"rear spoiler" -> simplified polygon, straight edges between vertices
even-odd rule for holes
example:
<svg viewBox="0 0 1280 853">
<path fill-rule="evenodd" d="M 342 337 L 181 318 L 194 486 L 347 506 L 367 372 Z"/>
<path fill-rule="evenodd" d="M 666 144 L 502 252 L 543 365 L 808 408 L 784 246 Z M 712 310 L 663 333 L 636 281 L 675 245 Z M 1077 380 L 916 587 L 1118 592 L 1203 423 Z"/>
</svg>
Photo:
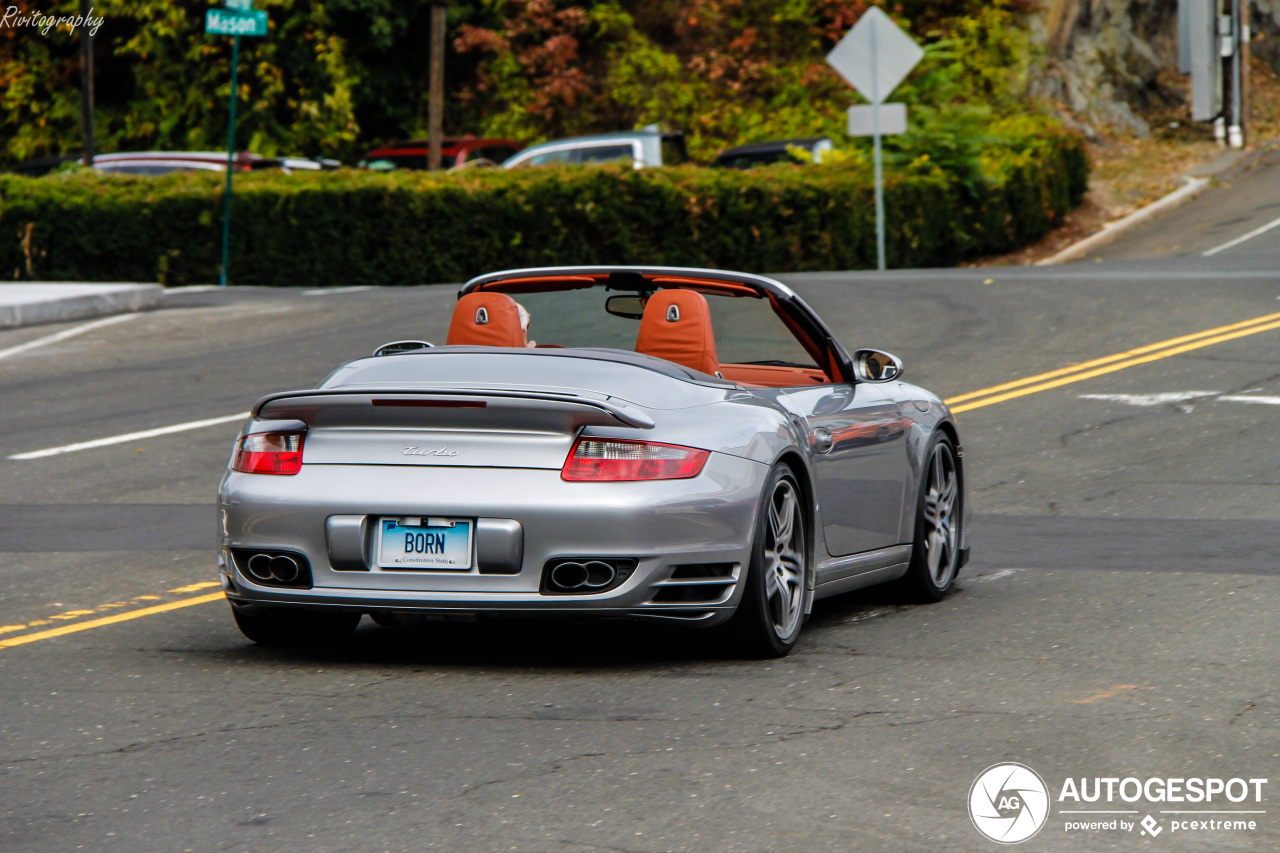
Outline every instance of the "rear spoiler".
<svg viewBox="0 0 1280 853">
<path fill-rule="evenodd" d="M 405 390 L 401 389 L 355 388 L 349 389 L 317 389 L 270 394 L 257 401 L 251 411 L 251 417 L 275 420 L 295 419 L 312 426 L 321 409 L 343 408 L 351 411 L 380 408 L 385 411 L 410 410 L 417 408 L 435 409 L 442 414 L 451 409 L 461 410 L 483 408 L 491 401 L 513 408 L 525 408 L 522 403 L 543 403 L 551 405 L 542 408 L 554 410 L 564 414 L 577 414 L 584 425 L 618 425 L 641 429 L 652 429 L 656 424 L 644 411 L 613 399 L 600 400 L 567 393 L 446 388 Z"/>
</svg>

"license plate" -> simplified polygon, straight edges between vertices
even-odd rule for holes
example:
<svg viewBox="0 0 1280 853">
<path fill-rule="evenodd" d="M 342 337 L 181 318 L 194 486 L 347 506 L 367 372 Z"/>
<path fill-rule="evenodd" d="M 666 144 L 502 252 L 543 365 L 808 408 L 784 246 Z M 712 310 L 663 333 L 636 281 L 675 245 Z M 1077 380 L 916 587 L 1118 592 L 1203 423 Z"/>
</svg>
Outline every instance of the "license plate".
<svg viewBox="0 0 1280 853">
<path fill-rule="evenodd" d="M 473 521 L 466 519 L 404 517 L 406 518 L 380 518 L 379 527 L 377 566 L 384 569 L 451 570 L 465 571 L 471 569 Z"/>
</svg>

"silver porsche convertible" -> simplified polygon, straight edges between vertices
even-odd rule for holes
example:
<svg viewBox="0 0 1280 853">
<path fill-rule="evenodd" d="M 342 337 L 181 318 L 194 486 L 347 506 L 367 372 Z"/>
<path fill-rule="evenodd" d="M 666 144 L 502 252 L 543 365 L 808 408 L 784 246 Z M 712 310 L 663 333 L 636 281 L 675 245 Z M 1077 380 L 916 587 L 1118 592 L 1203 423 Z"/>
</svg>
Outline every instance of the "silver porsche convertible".
<svg viewBox="0 0 1280 853">
<path fill-rule="evenodd" d="M 250 640 L 268 644 L 332 643 L 349 636 L 365 613 L 384 626 L 415 616 L 561 616 L 644 619 L 718 628 L 742 655 L 779 656 L 791 650 L 815 599 L 889 581 L 918 601 L 945 596 L 968 555 L 963 454 L 953 417 L 937 396 L 901 381 L 902 363 L 889 353 L 863 348 L 850 354 L 802 299 L 777 280 L 734 272 L 656 266 L 516 269 L 480 276 L 461 287 L 445 345 L 400 340 L 338 368 L 318 388 L 271 394 L 253 405 L 219 489 L 220 577 L 238 626 Z"/>
</svg>

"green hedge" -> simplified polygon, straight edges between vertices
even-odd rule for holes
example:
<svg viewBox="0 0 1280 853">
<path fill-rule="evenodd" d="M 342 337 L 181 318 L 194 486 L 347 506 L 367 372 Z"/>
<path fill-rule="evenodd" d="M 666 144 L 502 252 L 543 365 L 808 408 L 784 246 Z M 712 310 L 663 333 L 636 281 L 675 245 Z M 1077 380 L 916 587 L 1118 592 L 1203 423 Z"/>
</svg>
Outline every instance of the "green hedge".
<svg viewBox="0 0 1280 853">
<path fill-rule="evenodd" d="M 641 171 L 613 167 L 480 171 L 455 174 L 342 172 L 294 175 L 260 173 L 237 175 L 232 220 L 230 279 L 235 285 L 300 286 L 455 282 L 492 269 L 561 264 L 661 264 L 778 272 L 870 268 L 875 266 L 873 190 L 866 167 L 846 163 L 818 166 L 778 166 L 744 172 L 690 167 Z M 128 178 L 69 173 L 36 179 L 0 175 L 0 275 L 17 280 L 154 281 L 173 285 L 214 282 L 219 274 L 222 185 L 216 174 L 185 174 L 159 178 Z M 1044 235 L 1082 199 L 1087 183 L 1087 160 L 1079 137 L 1044 128 L 987 152 L 978 177 L 962 178 L 920 161 L 886 176 L 887 250 L 890 267 L 939 267 L 977 256 L 1011 251 Z"/>
</svg>

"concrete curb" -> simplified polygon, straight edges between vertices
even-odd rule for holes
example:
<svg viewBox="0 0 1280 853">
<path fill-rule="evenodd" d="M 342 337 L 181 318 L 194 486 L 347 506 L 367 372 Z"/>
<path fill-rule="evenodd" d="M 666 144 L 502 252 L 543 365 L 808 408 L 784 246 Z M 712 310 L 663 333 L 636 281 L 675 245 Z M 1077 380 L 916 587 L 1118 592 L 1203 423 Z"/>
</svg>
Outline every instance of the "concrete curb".
<svg viewBox="0 0 1280 853">
<path fill-rule="evenodd" d="M 135 311 L 160 305 L 163 301 L 164 289 L 158 284 L 105 284 L 53 282 L 0 284 L 0 329 L 77 320 Z"/>
<path fill-rule="evenodd" d="M 1051 257 L 1038 261 L 1035 265 L 1042 266 L 1059 264 L 1079 259 L 1093 249 L 1110 242 L 1128 230 L 1163 212 L 1171 209 L 1200 194 L 1210 185 L 1210 179 L 1202 177 L 1187 177 L 1185 186 L 1121 219 L 1107 225 L 1100 231 L 1075 243 Z"/>
</svg>

